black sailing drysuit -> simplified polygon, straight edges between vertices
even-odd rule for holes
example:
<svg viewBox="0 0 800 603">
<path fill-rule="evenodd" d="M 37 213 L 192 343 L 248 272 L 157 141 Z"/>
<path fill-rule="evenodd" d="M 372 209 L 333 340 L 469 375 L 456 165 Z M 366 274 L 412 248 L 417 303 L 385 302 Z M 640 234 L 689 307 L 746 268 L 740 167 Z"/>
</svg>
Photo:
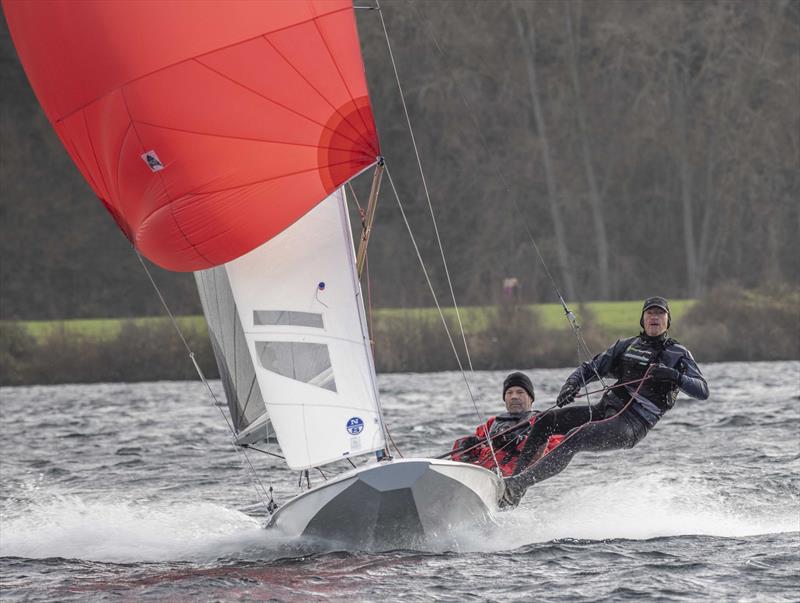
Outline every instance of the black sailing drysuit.
<svg viewBox="0 0 800 603">
<path fill-rule="evenodd" d="M 618 384 L 623 384 L 643 377 L 651 365 L 662 364 L 679 372 L 678 382 L 649 380 L 638 383 L 609 388 L 597 405 L 554 409 L 539 416 L 531 431 L 516 468 L 518 474 L 506 479 L 505 504 L 515 505 L 530 485 L 548 478 L 562 471 L 578 451 L 601 451 L 634 447 L 674 404 L 679 389 L 691 397 L 702 400 L 709 396 L 707 384 L 689 350 L 664 334 L 655 338 L 642 333 L 637 337 L 619 340 L 610 348 L 579 367 L 570 375 L 566 382 L 581 386 L 602 377 L 613 376 Z M 529 459 L 535 458 L 551 434 L 567 434 L 563 442 L 537 462 L 526 468 Z"/>
</svg>

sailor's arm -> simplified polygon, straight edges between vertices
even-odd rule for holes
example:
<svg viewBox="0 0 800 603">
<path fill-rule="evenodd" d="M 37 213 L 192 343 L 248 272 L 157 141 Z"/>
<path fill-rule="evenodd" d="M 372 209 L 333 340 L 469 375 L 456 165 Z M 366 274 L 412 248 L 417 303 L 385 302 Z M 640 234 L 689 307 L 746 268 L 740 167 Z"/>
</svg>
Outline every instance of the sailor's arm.
<svg viewBox="0 0 800 603">
<path fill-rule="evenodd" d="M 706 400 L 709 395 L 708 385 L 700 370 L 689 351 L 681 346 L 674 346 L 669 355 L 672 356 L 664 359 L 666 363 L 659 363 L 652 366 L 650 370 L 650 377 L 656 381 L 666 381 L 676 386 L 687 395 L 698 400 Z"/>
<path fill-rule="evenodd" d="M 485 431 L 483 423 L 476 429 L 475 434 L 457 439 L 454 443 L 452 448 L 451 455 L 452 460 L 463 462 L 473 462 L 480 456 L 481 448 L 481 443 L 485 441 Z"/>
<path fill-rule="evenodd" d="M 679 370 L 681 373 L 677 383 L 681 391 L 693 398 L 700 400 L 706 400 L 709 396 L 709 391 L 707 383 L 690 352 L 686 350 L 678 365 Z"/>
<path fill-rule="evenodd" d="M 624 351 L 630 340 L 618 341 L 602 353 L 597 355 L 590 361 L 582 363 L 566 380 L 556 400 L 556 405 L 561 407 L 572 402 L 580 389 L 584 384 L 595 381 L 601 377 L 607 376 L 612 373 L 616 360 Z"/>
<path fill-rule="evenodd" d="M 613 368 L 616 360 L 624 351 L 627 346 L 628 341 L 617 340 L 613 345 L 603 352 L 595 356 L 591 361 L 583 362 L 570 376 L 567 381 L 580 385 L 598 380 L 599 377 L 605 377 L 611 374 Z"/>
</svg>

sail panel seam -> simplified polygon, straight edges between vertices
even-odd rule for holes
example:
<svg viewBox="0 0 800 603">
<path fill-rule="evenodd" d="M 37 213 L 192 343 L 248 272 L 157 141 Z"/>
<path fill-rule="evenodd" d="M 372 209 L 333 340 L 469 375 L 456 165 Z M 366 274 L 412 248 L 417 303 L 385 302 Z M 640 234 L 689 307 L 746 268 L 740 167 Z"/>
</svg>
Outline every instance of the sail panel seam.
<svg viewBox="0 0 800 603">
<path fill-rule="evenodd" d="M 222 189 L 216 189 L 199 193 L 197 190 L 188 192 L 181 195 L 180 199 L 188 201 L 188 197 L 202 196 L 207 195 L 234 191 L 256 185 L 284 178 L 295 176 L 306 173 L 318 171 L 319 167 L 314 167 L 290 173 L 250 182 L 233 187 Z M 156 208 L 144 217 L 139 223 L 142 224 L 149 220 L 153 215 L 165 208 L 168 204 L 165 204 Z M 352 163 L 352 161 L 344 161 L 330 164 L 320 167 L 332 167 Z M 204 257 L 202 258 L 209 263 L 209 268 L 215 264 Z M 170 204 L 175 203 L 171 199 Z M 211 240 L 216 237 L 213 237 L 206 240 Z"/>
<path fill-rule="evenodd" d="M 85 110 L 82 113 L 83 121 L 87 137 L 94 161 L 96 167 L 102 183 L 106 198 L 111 197 L 112 191 L 108 185 L 97 155 L 89 126 Z M 118 207 L 118 211 L 122 214 L 122 213 Z"/>
<path fill-rule="evenodd" d="M 115 172 L 115 179 L 117 200 L 120 201 L 120 205 L 122 205 L 121 200 L 121 196 L 119 188 L 120 175 L 120 171 L 122 163 L 122 154 L 125 143 L 133 127 L 133 122 L 132 119 L 129 123 L 121 142 L 119 146 L 117 157 Z"/>
<path fill-rule="evenodd" d="M 173 205 L 173 200 L 171 197 L 163 175 L 158 170 L 155 174 L 161 184 L 164 195 L 168 202 L 152 212 L 144 219 L 139 222 L 140 226 L 156 211 L 163 209 L 167 206 L 170 215 L 177 230 L 186 242 L 198 256 L 210 266 L 215 264 L 201 252 L 188 237 L 181 226 L 175 215 Z M 125 93 L 124 88 L 120 88 L 122 98 L 125 109 L 138 141 L 141 149 L 146 149 L 139 132 L 135 125 L 135 121 L 130 110 Z M 133 244 L 136 246 L 136 235 L 132 233 L 134 240 Z"/>
<path fill-rule="evenodd" d="M 256 35 L 246 39 L 237 41 L 227 45 L 216 48 L 210 51 L 184 58 L 121 83 L 79 106 L 73 109 L 56 119 L 54 123 L 63 121 L 92 104 L 114 93 L 114 92 L 157 73 L 164 71 L 181 64 L 194 60 L 252 41 L 261 37 L 303 25 L 316 18 L 316 16 L 294 24 L 266 32 L 262 32 Z M 331 15 L 342 11 L 351 10 L 351 7 L 344 7 L 324 14 L 323 16 Z"/>
<path fill-rule="evenodd" d="M 348 95 L 353 103 L 355 100 L 354 95 L 350 89 L 339 65 L 321 29 L 318 19 L 314 19 L 315 28 L 326 49 L 331 60 L 336 68 L 337 73 Z M 364 127 L 364 131 L 370 131 L 371 129 L 367 123 L 365 122 L 360 110 L 357 113 L 361 122 Z M 348 124 L 353 125 L 347 120 L 346 120 Z M 376 152 L 377 152 L 377 149 L 372 149 Z"/>
<path fill-rule="evenodd" d="M 256 96 L 306 120 L 324 129 L 328 130 L 345 138 L 354 144 L 360 144 L 355 140 L 304 114 L 287 106 L 282 103 L 268 97 L 261 93 L 202 62 L 196 58 L 196 62 L 214 74 L 246 90 Z M 284 60 L 302 77 L 302 75 L 274 46 L 270 41 L 266 40 Z M 332 103 L 326 98 L 309 82 L 303 78 L 319 95 L 327 103 L 335 110 L 336 110 Z M 361 137 L 363 142 L 368 142 Z"/>
<path fill-rule="evenodd" d="M 264 36 L 263 38 L 274 50 L 298 75 L 310 87 L 318 94 L 321 99 L 325 101 L 342 120 L 355 130 L 363 143 L 375 152 L 370 142 L 363 135 L 341 112 L 297 67 L 283 54 L 271 40 Z M 351 101 L 355 100 L 346 85 L 345 89 Z M 343 134 L 326 126 L 326 128 L 337 134 L 344 136 Z M 345 137 L 355 144 L 359 144 L 348 137 Z M 369 130 L 368 126 L 366 129 Z"/>
<path fill-rule="evenodd" d="M 252 142 L 259 142 L 291 146 L 326 149 L 334 151 L 351 152 L 355 151 L 351 148 L 344 148 L 307 143 L 268 139 L 254 137 L 238 136 L 193 130 L 162 125 L 137 119 L 136 123 L 150 127 L 177 132 L 215 138 L 219 138 Z M 374 159 L 371 155 L 369 159 Z"/>
</svg>

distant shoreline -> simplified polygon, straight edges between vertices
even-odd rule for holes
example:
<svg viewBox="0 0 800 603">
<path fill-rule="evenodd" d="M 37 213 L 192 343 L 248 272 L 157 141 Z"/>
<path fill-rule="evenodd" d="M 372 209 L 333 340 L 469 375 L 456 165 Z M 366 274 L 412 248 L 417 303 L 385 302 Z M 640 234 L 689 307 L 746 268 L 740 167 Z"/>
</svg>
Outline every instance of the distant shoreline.
<svg viewBox="0 0 800 603">
<path fill-rule="evenodd" d="M 56 321 L 0 321 L 0 385 L 23 385 L 120 381 L 193 380 L 198 377 L 184 347 L 168 318 L 162 317 L 87 319 Z M 739 299 L 727 291 L 721 299 L 671 301 L 673 336 L 690 348 L 699 362 L 793 360 L 800 359 L 796 337 L 773 338 L 765 347 L 742 346 L 742 342 L 757 340 L 759 333 L 778 333 L 795 323 L 800 307 L 795 293 L 778 298 L 739 292 Z M 459 310 L 475 370 L 499 370 L 513 367 L 558 368 L 577 364 L 575 338 L 558 304 L 519 305 L 503 304 L 498 306 L 466 307 Z M 376 366 L 378 373 L 458 370 L 458 364 L 436 308 L 411 309 L 376 309 L 371 316 Z M 622 302 L 598 302 L 576 305 L 572 309 L 578 317 L 582 334 L 593 353 L 601 352 L 619 338 L 638 334 L 641 300 Z M 219 378 L 203 317 L 199 316 L 179 317 L 177 322 L 207 378 Z M 464 354 L 455 311 L 447 307 L 443 312 L 464 365 Z M 732 313 L 726 320 L 724 312 Z"/>
<path fill-rule="evenodd" d="M 139 325 L 163 323 L 169 326 L 169 319 L 165 316 L 149 316 L 143 317 L 93 318 L 78 318 L 58 320 L 37 320 L 1 321 L 21 324 L 40 341 L 52 331 L 62 329 L 82 335 L 104 338 L 118 334 L 122 323 L 132 321 Z M 580 322 L 587 311 L 598 326 L 612 333 L 626 333 L 636 326 L 641 308 L 641 300 L 627 301 L 610 301 L 578 303 L 571 307 Z M 527 304 L 518 306 L 537 312 L 545 328 L 556 330 L 568 327 L 561 304 L 555 303 L 541 304 Z M 379 321 L 400 319 L 404 317 L 439 317 L 435 307 L 423 308 L 378 308 L 374 310 L 374 318 Z M 467 331 L 479 329 L 496 306 L 469 306 L 458 309 Z M 696 300 L 671 300 L 672 317 L 677 323 Z M 201 315 L 177 317 L 182 328 L 205 328 L 204 320 Z M 443 311 L 446 317 L 455 317 L 455 309 L 444 306 Z"/>
</svg>

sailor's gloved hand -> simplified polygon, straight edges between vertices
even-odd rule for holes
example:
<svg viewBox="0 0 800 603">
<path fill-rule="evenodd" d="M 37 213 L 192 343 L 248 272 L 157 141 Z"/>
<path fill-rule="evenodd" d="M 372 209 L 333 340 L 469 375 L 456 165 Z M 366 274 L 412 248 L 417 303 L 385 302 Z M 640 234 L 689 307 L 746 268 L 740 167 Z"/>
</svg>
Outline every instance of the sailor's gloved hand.
<svg viewBox="0 0 800 603">
<path fill-rule="evenodd" d="M 502 509 L 509 508 L 515 508 L 519 503 L 522 497 L 524 496 L 526 489 L 518 484 L 519 480 L 513 477 L 504 479 L 504 491 L 502 496 L 498 502 L 498 506 Z"/>
<path fill-rule="evenodd" d="M 572 381 L 567 381 L 562 387 L 556 401 L 556 404 L 559 408 L 567 405 L 573 402 L 577 393 L 580 389 L 580 385 Z"/>
<path fill-rule="evenodd" d="M 476 446 L 481 443 L 482 440 L 476 436 L 472 435 L 463 439 L 460 448 L 461 450 L 465 451 Z M 470 452 L 474 452 L 474 450 Z"/>
<path fill-rule="evenodd" d="M 661 363 L 657 363 L 651 367 L 649 375 L 656 381 L 665 381 L 677 384 L 680 384 L 681 373 L 675 369 L 668 367 Z"/>
</svg>

